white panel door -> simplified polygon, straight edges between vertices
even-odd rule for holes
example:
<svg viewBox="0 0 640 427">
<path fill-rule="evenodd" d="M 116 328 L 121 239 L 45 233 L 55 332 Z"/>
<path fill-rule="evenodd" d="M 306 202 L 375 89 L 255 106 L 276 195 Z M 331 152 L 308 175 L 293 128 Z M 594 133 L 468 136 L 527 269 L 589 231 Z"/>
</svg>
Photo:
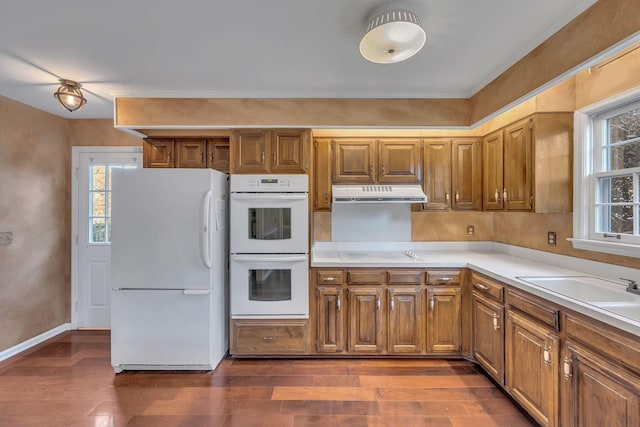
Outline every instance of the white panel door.
<svg viewBox="0 0 640 427">
<path fill-rule="evenodd" d="M 134 152 L 105 152 L 96 147 L 96 152 L 86 152 L 74 153 L 76 163 L 74 172 L 76 180 L 73 198 L 77 203 L 73 215 L 75 246 L 73 261 L 76 280 L 76 296 L 77 328 L 110 328 L 110 251 L 111 229 L 111 179 L 113 170 L 120 168 L 141 168 L 142 154 Z"/>
</svg>

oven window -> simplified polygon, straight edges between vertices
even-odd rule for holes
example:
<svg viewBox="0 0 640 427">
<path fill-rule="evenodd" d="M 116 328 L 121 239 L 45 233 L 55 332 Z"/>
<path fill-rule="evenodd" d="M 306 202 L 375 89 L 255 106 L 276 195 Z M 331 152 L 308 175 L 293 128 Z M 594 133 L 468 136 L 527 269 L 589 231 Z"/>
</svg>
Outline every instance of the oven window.
<svg viewBox="0 0 640 427">
<path fill-rule="evenodd" d="M 249 239 L 262 240 L 276 240 L 291 239 L 291 208 L 249 208 Z"/>
<path fill-rule="evenodd" d="M 249 270 L 249 299 L 253 301 L 287 301 L 291 300 L 291 269 L 261 269 L 259 270 Z"/>
</svg>

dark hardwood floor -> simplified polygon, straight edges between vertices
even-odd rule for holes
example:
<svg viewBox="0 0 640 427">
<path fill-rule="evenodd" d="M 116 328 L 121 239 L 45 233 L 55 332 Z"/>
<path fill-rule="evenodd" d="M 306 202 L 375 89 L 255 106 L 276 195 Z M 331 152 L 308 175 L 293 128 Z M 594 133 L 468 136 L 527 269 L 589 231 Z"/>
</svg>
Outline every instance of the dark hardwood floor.
<svg viewBox="0 0 640 427">
<path fill-rule="evenodd" d="M 532 426 L 531 422 L 512 404 L 510 400 L 470 363 L 465 361 L 360 359 L 354 360 L 319 359 L 309 360 L 267 360 L 225 359 L 214 372 L 126 372 L 115 375 L 110 365 L 110 340 L 108 331 L 72 331 L 58 336 L 24 353 L 0 363 L 0 426 L 74 427 L 79 426 L 164 426 L 276 427 L 331 426 L 357 427 L 364 426 L 394 427 L 433 426 Z"/>
</svg>

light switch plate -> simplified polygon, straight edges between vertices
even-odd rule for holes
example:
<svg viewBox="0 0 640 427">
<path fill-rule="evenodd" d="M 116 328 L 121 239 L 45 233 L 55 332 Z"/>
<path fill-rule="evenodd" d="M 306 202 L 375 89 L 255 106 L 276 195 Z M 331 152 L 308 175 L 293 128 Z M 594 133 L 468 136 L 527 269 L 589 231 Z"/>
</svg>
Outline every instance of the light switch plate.
<svg viewBox="0 0 640 427">
<path fill-rule="evenodd" d="M 13 233 L 11 232 L 0 232 L 0 245 L 7 245 L 12 243 L 13 237 Z"/>
</svg>

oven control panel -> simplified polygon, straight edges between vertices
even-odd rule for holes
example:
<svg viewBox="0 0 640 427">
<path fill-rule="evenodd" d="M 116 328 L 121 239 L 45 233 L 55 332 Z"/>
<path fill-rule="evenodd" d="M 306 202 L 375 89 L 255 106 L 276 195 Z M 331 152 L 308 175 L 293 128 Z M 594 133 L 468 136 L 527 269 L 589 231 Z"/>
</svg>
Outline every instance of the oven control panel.
<svg viewBox="0 0 640 427">
<path fill-rule="evenodd" d="M 231 175 L 230 182 L 230 192 L 308 192 L 308 176 L 304 174 L 281 174 L 259 175 L 238 174 L 236 175 Z"/>
</svg>

